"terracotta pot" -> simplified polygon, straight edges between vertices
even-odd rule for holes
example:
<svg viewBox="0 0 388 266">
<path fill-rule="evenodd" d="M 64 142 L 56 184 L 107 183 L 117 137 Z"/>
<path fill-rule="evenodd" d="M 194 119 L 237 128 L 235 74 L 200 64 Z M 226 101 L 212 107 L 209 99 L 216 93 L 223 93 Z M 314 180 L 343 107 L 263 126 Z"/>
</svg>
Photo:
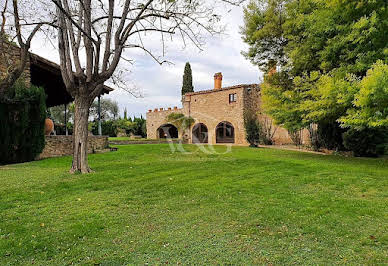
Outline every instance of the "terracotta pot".
<svg viewBox="0 0 388 266">
<path fill-rule="evenodd" d="M 45 121 L 45 135 L 47 136 L 51 134 L 54 130 L 54 124 L 52 120 L 48 118 L 46 118 Z"/>
</svg>

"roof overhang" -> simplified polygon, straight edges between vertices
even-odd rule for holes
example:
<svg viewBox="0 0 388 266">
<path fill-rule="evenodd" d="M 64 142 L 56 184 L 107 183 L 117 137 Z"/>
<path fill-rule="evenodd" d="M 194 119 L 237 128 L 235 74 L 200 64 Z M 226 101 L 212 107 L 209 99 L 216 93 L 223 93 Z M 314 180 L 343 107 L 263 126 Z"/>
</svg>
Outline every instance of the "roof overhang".
<svg viewBox="0 0 388 266">
<path fill-rule="evenodd" d="M 67 91 L 61 75 L 61 71 L 59 65 L 42 57 L 32 53 L 30 53 L 30 64 L 31 84 L 43 87 L 47 96 L 46 103 L 47 107 L 49 107 L 66 104 L 71 102 L 74 100 L 71 96 Z M 115 89 L 104 85 L 103 91 L 101 95 L 108 94 Z"/>
</svg>

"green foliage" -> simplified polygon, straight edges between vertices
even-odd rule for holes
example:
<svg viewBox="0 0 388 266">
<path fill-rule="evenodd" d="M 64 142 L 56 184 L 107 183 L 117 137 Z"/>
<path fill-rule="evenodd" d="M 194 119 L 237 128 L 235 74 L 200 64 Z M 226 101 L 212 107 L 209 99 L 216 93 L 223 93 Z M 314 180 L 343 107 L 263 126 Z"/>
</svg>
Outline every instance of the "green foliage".
<svg viewBox="0 0 388 266">
<path fill-rule="evenodd" d="M 127 119 L 128 120 L 122 119 L 116 120 L 115 125 L 116 123 L 117 128 L 125 131 L 128 136 L 130 134 L 142 136 L 144 139 L 147 135 L 146 128 L 146 119 L 145 119 L 141 116 L 140 118 L 136 117 Z"/>
<path fill-rule="evenodd" d="M 306 97 L 297 104 L 299 109 L 305 122 L 310 123 L 332 122 L 336 120 L 340 117 L 345 114 L 347 109 L 351 107 L 354 96 L 358 89 L 358 82 L 355 77 L 350 75 L 344 78 L 340 78 L 332 75 L 321 75 L 317 72 L 312 72 L 309 77 L 301 76 L 303 77 L 296 77 L 294 80 L 296 88 L 304 90 Z"/>
<path fill-rule="evenodd" d="M 386 53 L 388 38 L 386 31 L 388 24 L 388 13 L 386 1 L 367 0 L 363 1 L 355 0 L 344 1 L 332 0 L 302 0 L 300 1 L 291 1 L 287 8 L 287 20 L 284 27 L 286 37 L 288 41 L 286 49 L 294 74 L 299 75 L 306 71 L 318 70 L 328 73 L 335 69 L 345 73 L 353 73 L 357 75 L 364 75 L 371 65 L 379 59 L 387 60 Z"/>
<path fill-rule="evenodd" d="M 318 129 L 317 131 L 319 144 L 323 147 L 330 150 L 344 150 L 343 139 L 343 135 L 347 130 L 343 128 L 341 128 L 339 124 L 334 121 L 330 121 L 332 122 L 322 122 L 318 124 Z"/>
<path fill-rule="evenodd" d="M 247 52 L 241 53 L 254 64 L 258 65 L 260 69 L 266 72 L 275 65 L 285 65 L 286 61 L 284 49 L 288 39 L 285 38 L 283 29 L 286 17 L 285 4 L 290 0 L 270 0 L 266 1 L 260 0 L 252 0 L 244 10 L 244 25 L 241 29 L 243 40 L 250 46 Z"/>
<path fill-rule="evenodd" d="M 142 136 L 144 139 L 147 135 L 146 124 L 146 119 L 145 119 L 141 116 L 140 118 L 136 117 L 134 117 L 133 121 L 134 125 L 132 131 L 133 129 L 132 133 L 135 135 Z"/>
<path fill-rule="evenodd" d="M 182 96 L 187 93 L 195 91 L 194 90 L 192 82 L 192 72 L 190 64 L 187 62 L 185 66 L 183 78 L 182 92 L 181 90 Z"/>
<path fill-rule="evenodd" d="M 147 135 L 146 130 L 146 120 L 141 116 L 140 118 L 136 117 L 125 120 L 126 119 L 109 120 L 101 121 L 102 136 L 103 135 L 112 137 L 116 137 L 120 130 L 124 132 L 128 135 L 132 134 L 142 136 L 144 139 Z M 98 121 L 94 120 L 96 121 L 90 123 L 92 128 L 90 129 L 94 135 L 98 135 Z"/>
<path fill-rule="evenodd" d="M 383 63 L 382 61 L 378 61 L 367 73 L 367 75 L 360 81 L 360 89 L 356 94 L 353 102 L 353 106 L 347 110 L 347 115 L 339 119 L 343 124 L 345 126 L 358 128 L 367 126 L 371 128 L 386 127 L 388 126 L 388 65 Z"/>
<path fill-rule="evenodd" d="M 124 112 L 124 118 L 122 119 L 127 120 L 128 120 L 127 115 L 127 110 L 125 107 Z"/>
<path fill-rule="evenodd" d="M 116 101 L 106 98 L 101 98 L 100 102 L 101 112 L 100 111 L 102 121 L 109 120 L 114 120 L 118 117 L 119 109 L 118 103 Z M 93 120 L 97 120 L 98 118 L 98 100 L 95 100 L 92 104 L 90 108 L 90 116 Z M 126 110 L 125 108 L 124 116 L 126 116 Z"/>
<path fill-rule="evenodd" d="M 109 120 L 105 121 L 101 121 L 101 126 L 102 134 L 103 136 L 116 137 L 118 132 L 118 130 L 117 121 L 112 120 Z M 92 130 L 93 135 L 98 135 L 98 123 L 99 122 L 95 121 L 91 123 L 92 127 L 91 132 Z"/>
<path fill-rule="evenodd" d="M 244 124 L 246 135 L 246 139 L 250 145 L 250 147 L 257 147 L 258 144 L 260 139 L 260 125 L 256 115 L 255 114 L 251 112 L 247 112 L 244 116 Z"/>
<path fill-rule="evenodd" d="M 192 117 L 186 117 L 184 114 L 180 113 L 172 113 L 167 116 L 166 122 L 170 123 L 177 127 L 179 131 L 183 132 L 182 133 L 193 125 L 195 121 Z"/>
<path fill-rule="evenodd" d="M 116 121 L 115 122 L 115 123 L 118 129 L 124 130 L 127 134 L 128 134 L 132 131 L 134 126 L 134 122 L 129 121 L 126 119 L 120 119 Z"/>
<path fill-rule="evenodd" d="M 66 135 L 66 129 L 64 124 L 55 124 L 55 129 L 54 127 L 56 135 Z M 69 122 L 68 121 L 67 126 L 68 135 L 72 135 L 73 133 L 73 127 L 74 127 L 73 123 Z"/>
<path fill-rule="evenodd" d="M 53 123 L 59 124 L 57 123 L 63 124 L 65 121 L 65 106 L 63 105 L 58 105 L 60 106 L 56 106 L 48 108 L 49 117 L 55 122 Z M 75 108 L 74 103 L 71 103 L 67 105 L 66 120 L 67 124 L 68 123 L 73 119 L 74 115 Z"/>
<path fill-rule="evenodd" d="M 305 126 L 305 123 L 303 119 L 301 110 L 299 108 L 299 103 L 303 97 L 302 91 L 294 89 L 292 81 L 286 72 L 279 72 L 265 78 L 265 81 L 262 85 L 262 96 L 263 104 L 262 106 L 265 112 L 273 118 L 275 124 L 280 125 L 290 131 L 295 131 L 299 130 Z"/>
<path fill-rule="evenodd" d="M 10 99 L 0 101 L 0 164 L 24 162 L 34 160 L 37 155 L 41 153 L 45 145 L 44 130 L 46 114 L 45 97 L 44 89 L 38 87 L 32 86 L 28 88 L 23 82 L 19 81 L 12 87 L 13 97 Z"/>
<path fill-rule="evenodd" d="M 388 9 L 386 1 L 367 0 L 363 1 L 353 0 L 346 1 L 330 0 L 252 0 L 244 12 L 245 24 L 242 31 L 244 40 L 249 46 L 249 52 L 244 54 L 263 70 L 268 70 L 271 62 L 281 66 L 280 72 L 266 77 L 263 87 L 263 107 L 276 123 L 283 126 L 291 132 L 296 132 L 313 124 L 333 125 L 325 129 L 334 131 L 323 134 L 324 146 L 342 148 L 338 137 L 341 130 L 337 130 L 336 122 L 340 122 L 342 127 L 361 129 L 365 127 L 374 128 L 386 127 L 388 123 L 388 55 Z M 285 61 L 281 61 L 276 55 L 284 54 Z M 328 139 L 328 135 L 333 137 L 332 144 Z"/>
<path fill-rule="evenodd" d="M 386 146 L 388 142 L 388 128 L 365 128 L 360 130 L 356 129 L 351 129 L 346 132 L 343 137 L 344 139 L 344 146 L 348 149 L 353 152 L 354 156 L 359 156 L 376 157 L 384 154 Z"/>
</svg>

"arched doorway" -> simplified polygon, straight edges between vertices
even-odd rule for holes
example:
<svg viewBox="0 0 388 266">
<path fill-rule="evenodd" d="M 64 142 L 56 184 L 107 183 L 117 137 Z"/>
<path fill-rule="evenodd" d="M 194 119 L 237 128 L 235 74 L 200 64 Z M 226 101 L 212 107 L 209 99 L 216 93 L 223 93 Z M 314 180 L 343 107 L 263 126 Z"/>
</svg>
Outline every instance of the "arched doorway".
<svg viewBox="0 0 388 266">
<path fill-rule="evenodd" d="M 216 128 L 216 143 L 232 143 L 236 142 L 234 140 L 235 137 L 234 132 L 234 128 L 232 124 L 228 122 L 224 121 L 220 123 L 219 123 Z"/>
<path fill-rule="evenodd" d="M 201 123 L 197 123 L 199 124 L 194 125 L 192 132 L 192 143 L 208 143 L 208 130 L 205 124 Z"/>
<path fill-rule="evenodd" d="M 157 131 L 157 136 L 162 139 L 163 138 L 178 138 L 178 130 L 174 125 L 170 124 L 165 124 L 161 126 L 160 126 Z"/>
</svg>

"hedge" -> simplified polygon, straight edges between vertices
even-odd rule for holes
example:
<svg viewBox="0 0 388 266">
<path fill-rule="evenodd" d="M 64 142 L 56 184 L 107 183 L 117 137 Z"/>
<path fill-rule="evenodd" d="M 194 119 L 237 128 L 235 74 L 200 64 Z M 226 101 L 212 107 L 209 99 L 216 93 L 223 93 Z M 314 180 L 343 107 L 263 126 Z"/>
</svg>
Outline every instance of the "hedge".
<svg viewBox="0 0 388 266">
<path fill-rule="evenodd" d="M 0 99 L 0 164 L 19 163 L 34 160 L 37 155 L 41 153 L 45 145 L 44 130 L 46 113 L 45 94 L 43 89 L 35 86 L 27 87 L 21 84 L 16 84 L 12 90 L 13 95 L 4 99 Z"/>
</svg>

